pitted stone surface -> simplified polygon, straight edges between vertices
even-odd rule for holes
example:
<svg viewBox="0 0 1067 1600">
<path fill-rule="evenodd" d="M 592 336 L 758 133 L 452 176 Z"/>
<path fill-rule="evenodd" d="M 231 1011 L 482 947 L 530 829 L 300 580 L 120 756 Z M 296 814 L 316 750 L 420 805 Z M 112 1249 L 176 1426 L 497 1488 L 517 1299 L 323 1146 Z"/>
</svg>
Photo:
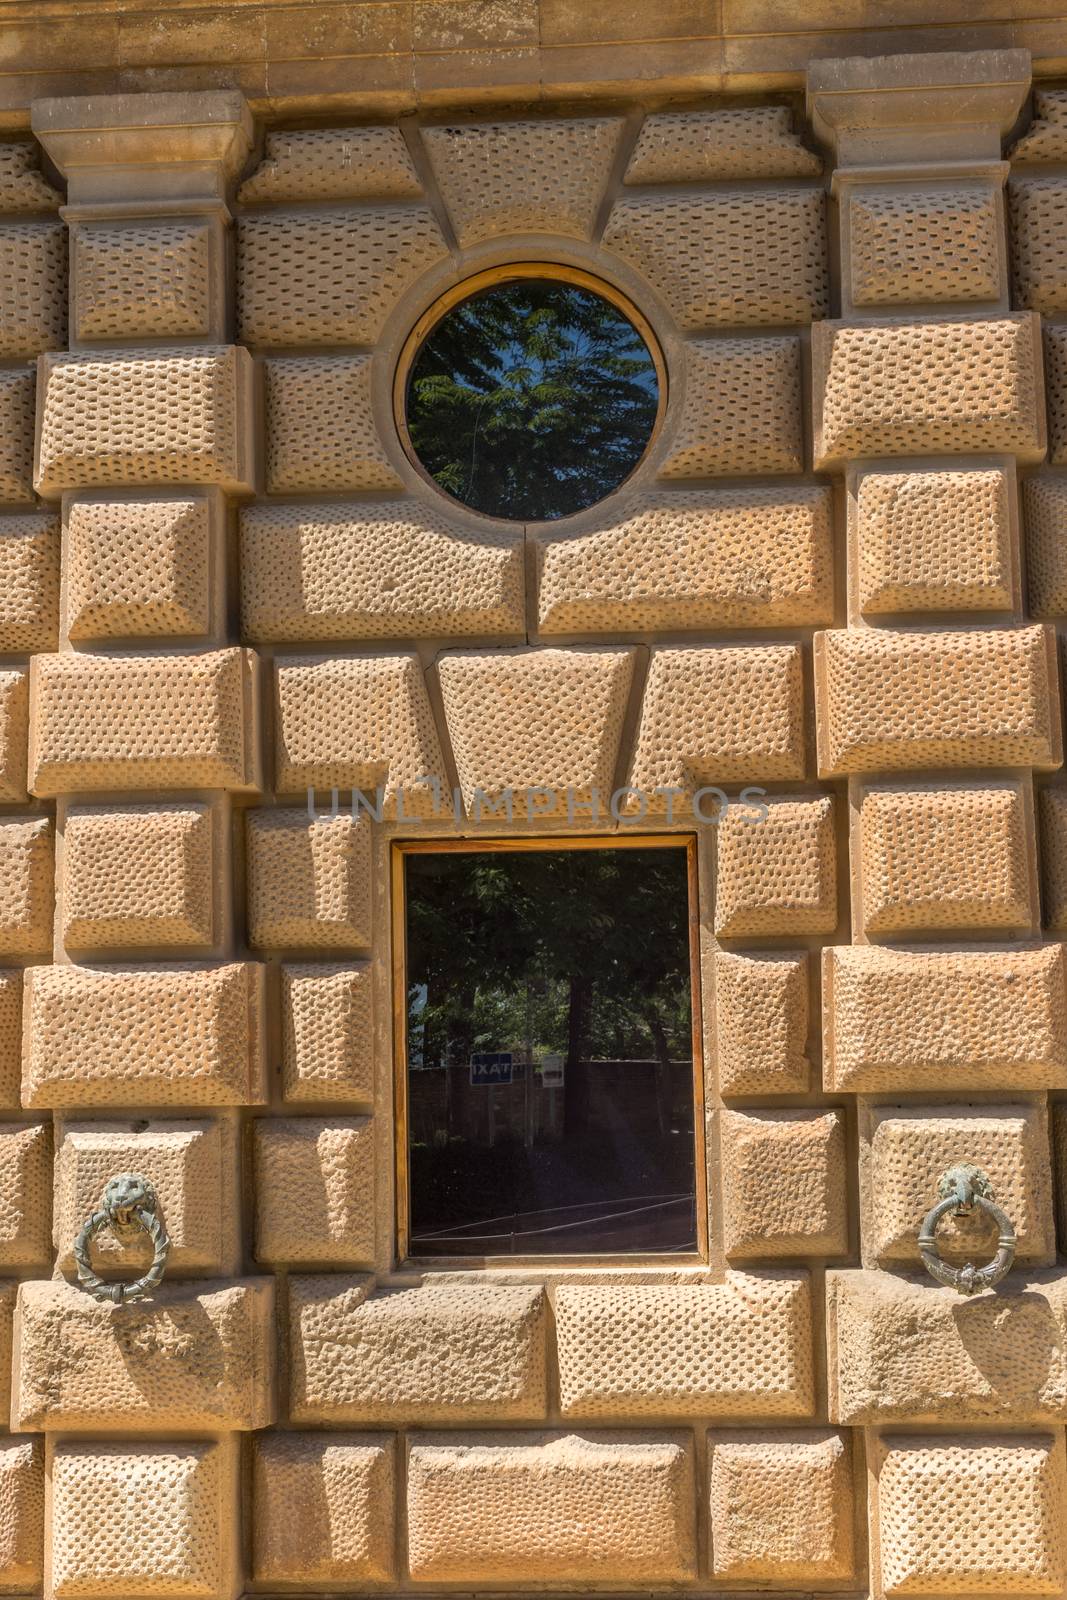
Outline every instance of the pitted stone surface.
<svg viewBox="0 0 1067 1600">
<path fill-rule="evenodd" d="M 796 338 L 690 340 L 685 347 L 685 402 L 671 449 L 659 471 L 667 479 L 800 471 L 803 466 L 800 345 Z"/>
<path fill-rule="evenodd" d="M 392 126 L 267 131 L 262 162 L 240 187 L 237 197 L 244 203 L 294 202 L 418 198 L 423 191 L 400 128 Z"/>
<path fill-rule="evenodd" d="M 709 1492 L 712 1538 L 712 1571 L 717 1580 L 755 1582 L 779 1586 L 847 1580 L 855 1576 L 851 1451 L 847 1436 L 832 1430 L 822 1430 L 709 1436 Z"/>
<path fill-rule="evenodd" d="M 32 368 L 0 370 L 0 495 L 4 500 L 17 503 L 32 502 L 34 498 L 34 434 L 35 376 Z"/>
<path fill-rule="evenodd" d="M 373 1265 L 375 1224 L 374 1191 L 375 1135 L 371 1117 L 325 1117 L 275 1118 L 255 1122 L 254 1140 L 256 1209 L 255 1226 L 255 1255 L 260 1262 L 346 1266 Z"/>
<path fill-rule="evenodd" d="M 1023 501 L 1025 512 L 1027 567 L 1030 610 L 1035 617 L 1054 617 L 1067 615 L 1067 479 L 1058 475 L 1041 475 L 1027 479 L 1023 486 Z"/>
<path fill-rule="evenodd" d="M 1067 327 L 1044 321 L 1043 329 L 1046 390 L 1048 406 L 1048 431 L 1049 461 L 1055 465 L 1067 464 Z"/>
<path fill-rule="evenodd" d="M 75 500 L 66 517 L 66 611 L 69 636 L 75 640 L 133 637 L 194 637 L 209 632 L 211 613 L 211 519 L 208 499 L 202 497 L 146 500 Z"/>
<path fill-rule="evenodd" d="M 0 957 L 50 955 L 53 941 L 54 861 L 53 824 L 48 816 L 19 817 L 0 816 Z"/>
<path fill-rule="evenodd" d="M 845 1126 L 840 1112 L 765 1110 L 743 1112 L 725 1109 L 721 1114 L 721 1146 L 724 1248 L 730 1258 L 786 1258 L 791 1256 L 840 1255 L 848 1253 Z"/>
<path fill-rule="evenodd" d="M 372 967 L 368 961 L 348 964 L 294 964 L 281 967 L 282 1051 L 282 1082 L 284 1098 L 290 1103 L 348 1100 L 368 1103 L 373 1099 L 374 1079 L 372 1048 Z"/>
<path fill-rule="evenodd" d="M 1056 785 L 1041 790 L 1039 797 L 1039 813 L 1041 821 L 1041 858 L 1043 873 L 1043 925 L 1052 932 L 1067 931 L 1067 788 Z"/>
<path fill-rule="evenodd" d="M 761 808 L 731 803 L 717 825 L 717 886 L 714 926 L 717 936 L 729 938 L 769 934 L 832 933 L 837 925 L 835 802 L 831 795 L 808 799 L 773 798 L 759 802 Z"/>
<path fill-rule="evenodd" d="M 13 1331 L 13 1321 L 18 1285 L 17 1281 L 0 1279 L 0 1415 L 4 1420 L 5 1429 L 10 1414 Z"/>
<path fill-rule="evenodd" d="M 294 948 L 361 949 L 371 942 L 371 823 L 366 814 L 355 819 L 350 815 L 308 817 L 307 810 L 271 809 L 247 813 L 248 943 L 257 948 Z"/>
<path fill-rule="evenodd" d="M 211 330 L 210 229 L 200 221 L 175 219 L 169 222 L 78 225 L 72 232 L 73 301 L 78 340 L 119 340 L 193 337 L 208 338 Z"/>
<path fill-rule="evenodd" d="M 288 493 L 308 491 L 400 489 L 402 484 L 388 459 L 376 427 L 371 404 L 371 358 L 367 356 L 315 356 L 264 362 L 266 427 L 266 486 L 269 493 Z"/>
<path fill-rule="evenodd" d="M 29 703 L 28 686 L 28 673 L 18 669 L 0 671 L 0 801 L 7 803 L 24 803 L 28 797 L 26 784 L 27 774 L 28 714 Z"/>
<path fill-rule="evenodd" d="M 215 938 L 215 886 L 220 864 L 215 861 L 212 814 L 208 805 L 173 805 L 103 808 L 75 807 L 68 810 L 64 831 L 62 921 L 62 939 L 67 949 L 209 947 Z"/>
<path fill-rule="evenodd" d="M 0 517 L 0 652 L 29 652 L 54 650 L 57 644 L 59 619 L 60 538 L 58 519 L 51 514 L 30 514 Z"/>
<path fill-rule="evenodd" d="M 52 1159 L 52 1129 L 48 1123 L 21 1124 L 12 1122 L 0 1122 L 0 1267 L 47 1269 L 51 1259 Z"/>
<path fill-rule="evenodd" d="M 316 1426 L 350 1423 L 495 1423 L 543 1418 L 546 1406 L 545 1305 L 541 1288 L 441 1283 L 373 1294 L 373 1278 L 335 1275 L 290 1278 L 291 1422 Z"/>
<path fill-rule="evenodd" d="M 854 500 L 855 527 L 858 552 L 858 604 L 864 615 L 937 611 L 1010 610 L 1013 603 L 1013 532 L 1009 506 L 1010 485 L 1004 470 L 865 472 L 860 477 Z"/>
<path fill-rule="evenodd" d="M 812 1067 L 807 1052 L 809 1016 L 808 957 L 802 954 L 716 952 L 714 964 L 719 1088 L 724 1097 L 758 1094 L 806 1093 Z"/>
<path fill-rule="evenodd" d="M 255 1440 L 253 1462 L 253 1575 L 260 1583 L 388 1581 L 394 1576 L 395 1460 L 396 1443 L 393 1435 L 369 1433 L 284 1433 L 262 1435 Z"/>
<path fill-rule="evenodd" d="M 34 1439 L 11 1438 L 0 1440 L 0 1588 L 5 1592 L 39 1590 L 42 1582 L 44 1531 L 44 1463 L 42 1442 Z"/>
<path fill-rule="evenodd" d="M 889 306 L 905 304 L 996 300 L 1000 289 L 1001 269 L 999 241 L 1002 224 L 993 187 L 917 187 L 903 190 L 863 188 L 851 195 L 848 211 L 852 301 L 859 306 Z"/>
<path fill-rule="evenodd" d="M 4 287 L 4 317 L 0 332 L 0 359 L 32 358 L 44 351 L 65 348 L 67 328 L 67 230 L 60 222 L 0 222 L 0 280 Z"/>
<path fill-rule="evenodd" d="M 22 971 L 0 969 L 0 1109 L 17 1110 L 20 1105 L 22 1034 Z M 2 1400 L 0 1395 L 0 1417 L 4 1414 Z"/>
<path fill-rule="evenodd" d="M 794 129 L 790 109 L 782 105 L 711 111 L 654 113 L 646 117 L 626 171 L 626 184 L 663 183 L 724 179 L 818 176 L 823 166 L 818 155 L 804 146 Z"/>
<path fill-rule="evenodd" d="M 1057 162 L 1067 160 L 1067 91 L 1038 89 L 1034 93 L 1035 120 L 1027 131 L 1007 152 L 1012 162 Z"/>
<path fill-rule="evenodd" d="M 1014 298 L 1019 306 L 1046 313 L 1060 313 L 1067 309 L 1067 284 L 1064 279 L 1063 263 L 1067 237 L 1067 184 L 1062 177 L 1036 178 L 1014 178 L 1008 187 L 1010 207 Z"/>
<path fill-rule="evenodd" d="M 0 212 L 36 212 L 57 210 L 63 201 L 63 196 L 46 181 L 39 169 L 39 150 L 33 142 L 26 140 L 7 142 L 0 145 Z"/>
</svg>

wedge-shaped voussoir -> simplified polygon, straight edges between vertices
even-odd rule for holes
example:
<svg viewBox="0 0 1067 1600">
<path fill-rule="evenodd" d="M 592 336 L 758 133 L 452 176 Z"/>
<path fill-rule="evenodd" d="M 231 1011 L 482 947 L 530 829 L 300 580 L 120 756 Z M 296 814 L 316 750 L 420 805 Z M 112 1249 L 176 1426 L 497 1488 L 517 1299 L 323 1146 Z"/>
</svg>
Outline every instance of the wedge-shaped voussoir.
<svg viewBox="0 0 1067 1600">
<path fill-rule="evenodd" d="M 819 155 L 805 147 L 794 128 L 792 111 L 786 106 L 763 106 L 709 111 L 654 113 L 645 119 L 625 176 L 626 185 L 724 179 L 817 176 L 823 167 Z"/>
<path fill-rule="evenodd" d="M 0 1441 L 0 1590 L 5 1593 L 39 1590 L 41 1586 L 44 1538 L 44 1462 L 43 1441 L 14 1436 Z"/>
<path fill-rule="evenodd" d="M 460 1443 L 440 1435 L 423 1436 L 410 1445 L 407 1479 L 408 1552 L 411 1576 L 421 1582 L 523 1583 L 569 1584 L 608 1579 L 615 1583 L 655 1583 L 681 1581 L 695 1577 L 694 1478 L 691 1437 L 686 1433 L 536 1434 L 519 1433 L 466 1435 Z"/>
<path fill-rule="evenodd" d="M 902 632 L 880 629 L 833 630 L 815 636 L 815 658 L 818 758 L 821 777 L 889 769 L 906 770 L 939 767 L 1031 766 L 1047 770 L 1061 765 L 1062 747 L 1053 630 L 1036 626 L 1006 630 Z"/>
<path fill-rule="evenodd" d="M 850 1444 L 847 1435 L 826 1429 L 720 1433 L 709 1436 L 709 1494 L 712 1536 L 712 1567 L 716 1580 L 757 1582 L 777 1588 L 848 1580 L 855 1572 L 853 1482 Z"/>
<path fill-rule="evenodd" d="M 1042 1089 L 1067 1086 L 1067 1000 L 1062 945 L 989 950 L 921 951 L 860 946 L 830 948 L 823 953 L 824 1075 L 827 1090 L 858 1092 L 976 1088 Z"/>
<path fill-rule="evenodd" d="M 253 1574 L 261 1583 L 386 1581 L 394 1576 L 395 1468 L 396 1437 L 388 1433 L 286 1432 L 262 1435 L 255 1441 L 253 1464 Z"/>
<path fill-rule="evenodd" d="M 541 1419 L 545 1413 L 545 1302 L 542 1288 L 441 1283 L 374 1294 L 371 1278 L 335 1275 L 290 1279 L 291 1420 L 299 1424 L 488 1422 Z"/>
<path fill-rule="evenodd" d="M 46 797 L 78 790 L 133 790 L 155 788 L 249 790 L 257 785 L 255 659 L 249 651 L 233 648 L 198 654 L 140 656 L 69 653 L 34 656 L 31 666 L 31 744 L 29 760 L 31 792 Z"/>
<path fill-rule="evenodd" d="M 146 1106 L 239 1105 L 257 1101 L 261 1096 L 262 968 L 255 963 L 231 963 L 211 968 L 188 965 L 93 968 L 65 965 L 32 967 L 26 972 L 24 1102 L 35 1107 L 141 1104 Z"/>
<path fill-rule="evenodd" d="M 724 1283 L 562 1285 L 554 1292 L 562 1415 L 574 1418 L 722 1416 L 803 1418 L 811 1415 L 814 1403 L 811 1301 L 808 1273 L 772 1271 L 758 1274 L 728 1272 Z"/>
<path fill-rule="evenodd" d="M 117 1317 L 112 1303 L 95 1301 L 78 1285 L 58 1281 L 22 1283 L 17 1308 L 13 1411 L 20 1429 L 105 1432 L 134 1429 L 174 1429 L 249 1430 L 267 1426 L 274 1420 L 274 1284 L 271 1278 L 161 1285 L 147 1302 L 130 1302 Z"/>
</svg>

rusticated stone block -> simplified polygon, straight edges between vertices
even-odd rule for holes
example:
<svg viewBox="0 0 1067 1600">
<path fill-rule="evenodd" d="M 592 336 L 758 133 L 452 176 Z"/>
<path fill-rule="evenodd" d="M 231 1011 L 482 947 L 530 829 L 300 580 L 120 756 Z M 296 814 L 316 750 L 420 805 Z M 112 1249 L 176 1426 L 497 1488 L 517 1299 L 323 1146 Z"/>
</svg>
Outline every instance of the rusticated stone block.
<svg viewBox="0 0 1067 1600">
<path fill-rule="evenodd" d="M 523 536 L 512 526 L 495 522 L 469 528 L 434 505 L 407 498 L 384 501 L 247 507 L 241 514 L 241 567 L 243 634 L 251 641 L 524 634 Z"/>
<path fill-rule="evenodd" d="M 830 1418 L 843 1424 L 939 1423 L 948 1425 L 994 1423 L 1062 1423 L 1067 1415 L 1067 1278 L 1060 1272 L 1010 1275 L 995 1294 L 963 1300 L 955 1290 L 933 1284 L 927 1276 L 910 1278 L 886 1271 L 837 1271 L 827 1274 L 827 1297 Z"/>
<path fill-rule="evenodd" d="M 598 527 L 572 532 L 543 529 L 531 536 L 538 566 L 538 612 L 541 634 L 793 625 L 829 622 L 833 611 L 830 498 L 826 488 L 807 485 L 798 487 L 660 491 L 623 500 Z"/>
<path fill-rule="evenodd" d="M 67 949 L 84 950 L 116 948 L 210 947 L 215 937 L 218 874 L 212 808 L 202 804 L 118 807 L 109 809 L 71 807 L 66 816 L 63 853 L 62 936 Z"/>
<path fill-rule="evenodd" d="M 803 433 L 800 384 L 800 344 L 797 338 L 690 340 L 685 347 L 685 402 L 672 448 L 660 468 L 660 475 L 669 479 L 769 472 L 799 472 L 803 466 Z"/>
<path fill-rule="evenodd" d="M 282 1049 L 282 1081 L 284 1098 L 291 1103 L 316 1102 L 324 1100 L 354 1100 L 367 1103 L 373 1099 L 374 1078 L 372 1048 L 372 970 L 369 962 L 343 964 L 294 964 L 281 967 Z"/>
<path fill-rule="evenodd" d="M 587 804 L 596 795 L 603 807 L 611 794 L 636 654 L 633 648 L 595 646 L 578 649 L 525 648 L 508 651 L 445 652 L 438 659 L 438 671 L 445 714 L 465 810 L 476 819 L 488 808 L 509 802 L 519 817 L 562 811 L 561 797 L 565 792 L 571 804 Z"/>
<path fill-rule="evenodd" d="M 33 657 L 30 684 L 33 713 L 29 763 L 32 793 L 42 796 L 87 789 L 206 788 L 245 790 L 256 786 L 258 760 L 256 747 L 254 657 L 248 651 L 233 648 L 188 655 L 119 656 L 66 653 Z"/>
<path fill-rule="evenodd" d="M 719 1089 L 723 1097 L 807 1092 L 811 1064 L 807 1052 L 809 1018 L 808 961 L 806 954 L 745 954 L 717 951 L 714 962 Z"/>
<path fill-rule="evenodd" d="M 317 356 L 291 359 L 270 360 L 264 363 L 267 431 L 266 484 L 269 493 L 287 493 L 314 490 L 373 490 L 401 488 L 403 484 L 390 464 L 376 427 L 371 405 L 371 358 L 367 356 Z"/>
<path fill-rule="evenodd" d="M 825 777 L 883 769 L 917 769 L 946 766 L 1033 766 L 1043 770 L 1059 766 L 1062 756 L 1057 678 L 1052 630 L 1038 626 L 988 631 L 896 632 L 884 629 L 833 630 L 815 636 L 815 666 L 819 771 Z"/>
<path fill-rule="evenodd" d="M 12 502 L 32 502 L 34 497 L 34 427 L 35 377 L 32 369 L 15 369 L 0 371 L 0 499 Z"/>
<path fill-rule="evenodd" d="M 624 124 L 620 118 L 544 119 L 428 127 L 421 130 L 436 179 L 461 247 L 512 234 L 545 233 L 585 239 L 591 235 Z"/>
<path fill-rule="evenodd" d="M 1028 1089 L 1067 1087 L 1067 1000 L 1062 946 L 1047 946 L 989 951 L 926 952 L 856 946 L 827 949 L 823 957 L 824 1074 L 827 1091 L 874 1092 L 913 1089 L 951 1091 L 967 1088 Z"/>
<path fill-rule="evenodd" d="M 938 1181 L 945 1171 L 963 1162 L 974 1162 L 989 1178 L 1000 1205 L 1008 1212 L 1016 1232 L 1018 1260 L 1047 1263 L 1056 1259 L 1047 1116 L 1043 1104 L 1006 1105 L 875 1106 L 860 1108 L 860 1207 L 863 1263 L 868 1267 L 922 1266 L 916 1238 L 926 1213 L 939 1199 Z M 991 1258 L 996 1253 L 998 1229 L 991 1219 L 978 1211 L 967 1217 L 946 1216 L 937 1231 L 941 1256 L 955 1264 Z"/>
<path fill-rule="evenodd" d="M 420 197 L 422 188 L 400 127 L 393 125 L 347 128 L 267 131 L 262 162 L 240 187 L 238 196 L 242 203 L 295 201 L 300 202 L 379 198 L 404 199 Z"/>
<path fill-rule="evenodd" d="M 248 351 L 236 345 L 49 355 L 42 358 L 43 393 L 38 454 L 37 489 L 45 497 L 78 488 L 200 483 L 215 484 L 232 492 L 247 492 L 253 487 L 251 457 L 252 362 Z"/>
<path fill-rule="evenodd" d="M 19 1109 L 20 1103 L 22 1030 L 22 974 L 18 969 L 0 970 L 0 1109 Z M 0 1416 L 4 1415 L 0 1396 Z"/>
<path fill-rule="evenodd" d="M 423 205 L 300 213 L 271 212 L 242 216 L 237 228 L 237 301 L 240 336 L 245 343 L 260 345 L 346 344 L 373 345 L 398 298 L 425 270 L 447 259 L 447 246 L 432 211 Z"/>
<path fill-rule="evenodd" d="M 54 852 L 52 821 L 46 816 L 6 817 L 0 819 L 0 956 L 51 954 L 53 939 L 53 912 Z"/>
<path fill-rule="evenodd" d="M 63 965 L 28 968 L 25 979 L 26 1054 L 23 1089 L 25 1104 L 35 1107 L 98 1105 L 241 1105 L 259 1099 L 261 1091 L 261 1043 L 262 967 L 238 962 L 215 967 L 175 966 L 94 969 Z"/>
<path fill-rule="evenodd" d="M 1014 297 L 1017 304 L 1039 312 L 1055 313 L 1067 310 L 1067 287 L 1064 283 L 1062 264 L 1067 241 L 1067 184 L 1062 177 L 1013 178 L 1008 187 L 1010 206 Z"/>
<path fill-rule="evenodd" d="M 514 1433 L 466 1436 L 460 1444 L 438 1434 L 421 1437 L 410 1446 L 407 1479 L 408 1554 L 411 1575 L 416 1581 L 494 1583 L 572 1583 L 609 1578 L 616 1583 L 680 1582 L 695 1576 L 694 1475 L 691 1437 L 687 1434 L 613 1434 L 564 1435 Z"/>
<path fill-rule="evenodd" d="M 144 1174 L 153 1185 L 171 1244 L 167 1260 L 167 1278 L 232 1272 L 239 1252 L 239 1226 L 234 1197 L 238 1159 L 235 1127 L 225 1120 L 143 1119 L 124 1121 L 63 1121 L 59 1123 L 55 1170 L 55 1205 L 53 1236 L 59 1270 L 71 1275 L 75 1269 L 72 1244 L 85 1218 L 98 1208 L 105 1186 L 114 1174 L 125 1171 Z M 146 1271 L 152 1260 L 152 1244 L 140 1229 L 127 1236 L 109 1228 L 98 1233 L 89 1248 L 93 1269 L 100 1277 L 131 1279 Z"/>
<path fill-rule="evenodd" d="M 765 1110 L 745 1112 L 725 1110 L 721 1113 L 724 1246 L 727 1256 L 755 1258 L 845 1254 L 848 1249 L 848 1223 L 845 1188 L 846 1156 L 844 1124 L 840 1112 Z"/>
<path fill-rule="evenodd" d="M 1034 93 L 1035 120 L 1023 136 L 1009 149 L 1008 154 L 1013 163 L 1026 162 L 1057 162 L 1067 160 L 1067 91 L 1038 89 Z"/>
<path fill-rule="evenodd" d="M 375 1225 L 374 1194 L 375 1134 L 371 1117 L 275 1118 L 256 1122 L 254 1138 L 256 1186 L 255 1252 L 257 1260 L 267 1263 L 367 1266 L 373 1264 Z"/>
<path fill-rule="evenodd" d="M 56 1600 L 99 1600 L 118 1595 L 134 1600 L 165 1594 L 177 1600 L 226 1600 L 239 1591 L 234 1556 L 235 1455 L 230 1440 L 166 1442 L 64 1442 L 56 1446 L 52 1463 L 51 1570 Z"/>
<path fill-rule="evenodd" d="M 21 803 L 27 800 L 26 775 L 28 731 L 28 674 L 24 671 L 13 669 L 0 672 L 0 801 L 7 803 Z"/>
<path fill-rule="evenodd" d="M 430 810 L 431 794 L 425 780 L 433 776 L 443 781 L 444 766 L 419 660 L 414 654 L 352 658 L 278 657 L 275 661 L 276 788 L 283 793 L 304 795 L 308 789 L 357 789 L 365 792 L 371 804 L 380 786 L 382 814 L 394 815 L 400 793 L 407 816 Z"/>
<path fill-rule="evenodd" d="M 153 1292 L 150 1302 L 125 1304 L 119 1316 L 111 1303 L 96 1301 L 78 1285 L 57 1281 L 20 1284 L 16 1318 L 16 1357 L 13 1413 L 20 1429 L 105 1432 L 128 1429 L 177 1429 L 246 1430 L 268 1426 L 273 1420 L 274 1332 L 273 1279 L 166 1284 Z"/>
<path fill-rule="evenodd" d="M 1001 289 L 1001 217 L 997 192 L 992 186 L 943 185 L 851 189 L 846 210 L 852 304 L 860 307 L 893 306 L 909 303 L 974 302 L 996 300 Z"/>
<path fill-rule="evenodd" d="M 1001 468 L 925 472 L 906 470 L 859 473 L 851 501 L 856 553 L 858 610 L 869 616 L 931 611 L 1010 610 L 1014 602 L 1013 509 L 1014 486 Z"/>
<path fill-rule="evenodd" d="M 0 279 L 3 283 L 5 313 L 0 334 L 0 359 L 32 358 L 44 351 L 65 348 L 67 327 L 67 230 L 60 221 L 4 222 L 0 227 Z"/>
<path fill-rule="evenodd" d="M 194 637 L 207 634 L 211 626 L 212 515 L 219 510 L 207 496 L 142 500 L 76 500 L 69 508 L 66 520 L 66 610 L 69 638 L 78 640 L 136 637 Z"/>
<path fill-rule="evenodd" d="M 249 812 L 247 824 L 248 898 L 248 938 L 252 947 L 362 948 L 370 945 L 371 932 L 371 823 L 367 816 L 338 815 L 309 818 L 307 811 L 279 809 Z"/>
<path fill-rule="evenodd" d="M 870 325 L 827 321 L 816 323 L 812 331 L 815 449 L 815 469 L 826 470 L 852 457 L 918 455 L 945 452 L 1004 451 L 1028 460 L 1041 460 L 1046 445 L 1036 318 L 1031 312 L 1013 316 Z"/>
<path fill-rule="evenodd" d="M 0 1441 L 0 1588 L 6 1593 L 40 1590 L 42 1581 L 44 1534 L 44 1463 L 42 1441 L 18 1438 Z"/>
<path fill-rule="evenodd" d="M 886 936 L 940 929 L 1029 929 L 1034 921 L 1032 857 L 1032 827 L 1026 791 L 1020 781 L 983 785 L 866 788 L 860 805 L 859 852 L 862 926 L 869 935 Z"/>
<path fill-rule="evenodd" d="M 837 925 L 835 806 L 832 795 L 808 799 L 776 798 L 761 802 L 759 807 L 731 804 L 717 825 L 717 882 L 714 922 L 716 935 L 729 938 L 768 934 L 830 933 Z"/>
<path fill-rule="evenodd" d="M 626 184 L 665 183 L 702 180 L 818 176 L 822 166 L 819 156 L 806 148 L 793 128 L 791 110 L 784 105 L 710 111 L 654 113 L 646 117 L 625 174 Z"/>
<path fill-rule="evenodd" d="M 36 212 L 57 210 L 63 204 L 63 196 L 46 182 L 39 169 L 39 149 L 32 141 L 21 141 L 4 142 L 0 147 L 0 212 Z"/>
<path fill-rule="evenodd" d="M 712 1538 L 712 1570 L 716 1579 L 782 1587 L 837 1582 L 855 1577 L 853 1481 L 848 1437 L 830 1429 L 791 1432 L 718 1434 L 709 1437 L 709 1492 Z"/>
<path fill-rule="evenodd" d="M 0 1266 L 6 1268 L 47 1267 L 51 1258 L 50 1236 L 52 1189 L 52 1129 L 48 1123 L 22 1124 L 4 1121 L 0 1126 Z"/>
<path fill-rule="evenodd" d="M 1067 790 L 1058 785 L 1043 789 L 1039 796 L 1041 831 L 1043 922 L 1045 927 L 1054 932 L 1067 931 Z"/>
<path fill-rule="evenodd" d="M 702 786 L 725 782 L 804 777 L 806 762 L 803 669 L 801 648 L 793 643 L 758 647 L 657 649 L 652 652 L 629 778 L 630 785 L 643 794 L 650 812 L 671 812 L 672 798 L 687 797 L 691 805 L 704 805 L 697 797 Z"/>
<path fill-rule="evenodd" d="M 1067 1238 L 1067 1164 L 1067 1106 L 1055 1102 L 1051 1108 L 1052 1125 L 1053 1191 L 1057 1235 L 1060 1240 Z"/>
<path fill-rule="evenodd" d="M 694 1416 L 796 1418 L 811 1416 L 814 1405 L 811 1300 L 807 1272 L 727 1272 L 724 1283 L 559 1285 L 554 1296 L 562 1415 L 576 1419 L 655 1416 L 688 1420 Z"/>
<path fill-rule="evenodd" d="M 1067 615 L 1067 478 L 1056 475 L 1041 475 L 1027 479 L 1023 485 L 1023 500 L 1025 511 L 1027 566 L 1030 611 L 1036 617 L 1055 617 Z"/>
<path fill-rule="evenodd" d="M 16 1280 L 0 1280 L 0 1413 L 5 1429 L 10 1415 L 12 1357 L 13 1343 L 13 1321 L 18 1285 Z"/>
<path fill-rule="evenodd" d="M 872 1548 L 875 1594 L 1060 1594 L 1065 1578 L 1064 1494 L 1067 1487 L 1062 1430 L 1056 1435 L 895 1436 L 872 1441 Z"/>
<path fill-rule="evenodd" d="M 546 1404 L 544 1291 L 538 1287 L 437 1283 L 414 1289 L 393 1290 L 374 1295 L 372 1278 L 335 1275 L 290 1278 L 291 1421 L 301 1425 L 508 1422 L 543 1418 Z"/>
<path fill-rule="evenodd" d="M 1045 322 L 1043 326 L 1046 386 L 1048 407 L 1049 459 L 1053 465 L 1067 464 L 1067 327 Z"/>
<path fill-rule="evenodd" d="M 681 327 L 692 331 L 709 327 L 804 323 L 826 316 L 829 307 L 823 194 L 814 188 L 786 187 L 751 190 L 695 190 L 620 199 L 613 208 L 602 241 L 657 287 Z"/>
<path fill-rule="evenodd" d="M 286 1433 L 258 1436 L 253 1447 L 253 1574 L 262 1583 L 387 1581 L 394 1576 L 395 1438 L 389 1434 Z"/>
<path fill-rule="evenodd" d="M 29 513 L 0 518 L 0 652 L 29 652 L 54 650 L 58 641 L 59 607 L 60 536 L 58 519 L 54 515 Z"/>
<path fill-rule="evenodd" d="M 79 223 L 71 233 L 74 325 L 76 339 L 108 341 L 211 336 L 211 249 L 209 224 L 198 220 L 174 218 L 168 221 L 132 221 L 121 223 Z"/>
</svg>

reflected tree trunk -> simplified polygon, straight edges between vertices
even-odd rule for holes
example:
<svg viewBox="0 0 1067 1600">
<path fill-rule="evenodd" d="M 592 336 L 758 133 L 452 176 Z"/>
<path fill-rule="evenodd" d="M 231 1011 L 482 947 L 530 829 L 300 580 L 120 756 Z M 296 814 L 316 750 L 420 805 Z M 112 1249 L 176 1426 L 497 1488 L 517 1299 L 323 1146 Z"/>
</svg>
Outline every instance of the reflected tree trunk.
<svg viewBox="0 0 1067 1600">
<path fill-rule="evenodd" d="M 569 980 L 568 1032 L 564 1084 L 564 1135 L 567 1140 L 585 1135 L 588 1129 L 589 1113 L 589 1087 L 588 1074 L 582 1067 L 584 1048 L 588 1030 L 592 992 L 591 983 L 588 977 L 572 974 Z"/>
</svg>

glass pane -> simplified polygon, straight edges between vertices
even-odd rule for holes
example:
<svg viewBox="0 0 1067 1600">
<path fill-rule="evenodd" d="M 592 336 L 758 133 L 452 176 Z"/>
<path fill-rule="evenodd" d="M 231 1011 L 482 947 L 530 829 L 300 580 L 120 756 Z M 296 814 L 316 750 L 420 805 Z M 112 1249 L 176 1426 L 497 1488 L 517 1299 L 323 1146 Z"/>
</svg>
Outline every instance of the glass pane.
<svg viewBox="0 0 1067 1600">
<path fill-rule="evenodd" d="M 456 305 L 442 316 L 416 354 L 409 378 L 406 422 L 416 457 L 441 488 L 471 508 L 494 517 L 519 520 L 551 520 L 582 510 L 606 496 L 628 477 L 649 443 L 657 414 L 659 393 L 655 363 L 638 330 L 613 303 L 589 290 L 557 280 L 530 279 L 499 284 Z"/>
<path fill-rule="evenodd" d="M 683 847 L 421 854 L 406 857 L 409 1143 L 411 1254 L 417 1256 L 689 1251 L 696 1248 L 694 1104 L 686 851 Z"/>
</svg>

